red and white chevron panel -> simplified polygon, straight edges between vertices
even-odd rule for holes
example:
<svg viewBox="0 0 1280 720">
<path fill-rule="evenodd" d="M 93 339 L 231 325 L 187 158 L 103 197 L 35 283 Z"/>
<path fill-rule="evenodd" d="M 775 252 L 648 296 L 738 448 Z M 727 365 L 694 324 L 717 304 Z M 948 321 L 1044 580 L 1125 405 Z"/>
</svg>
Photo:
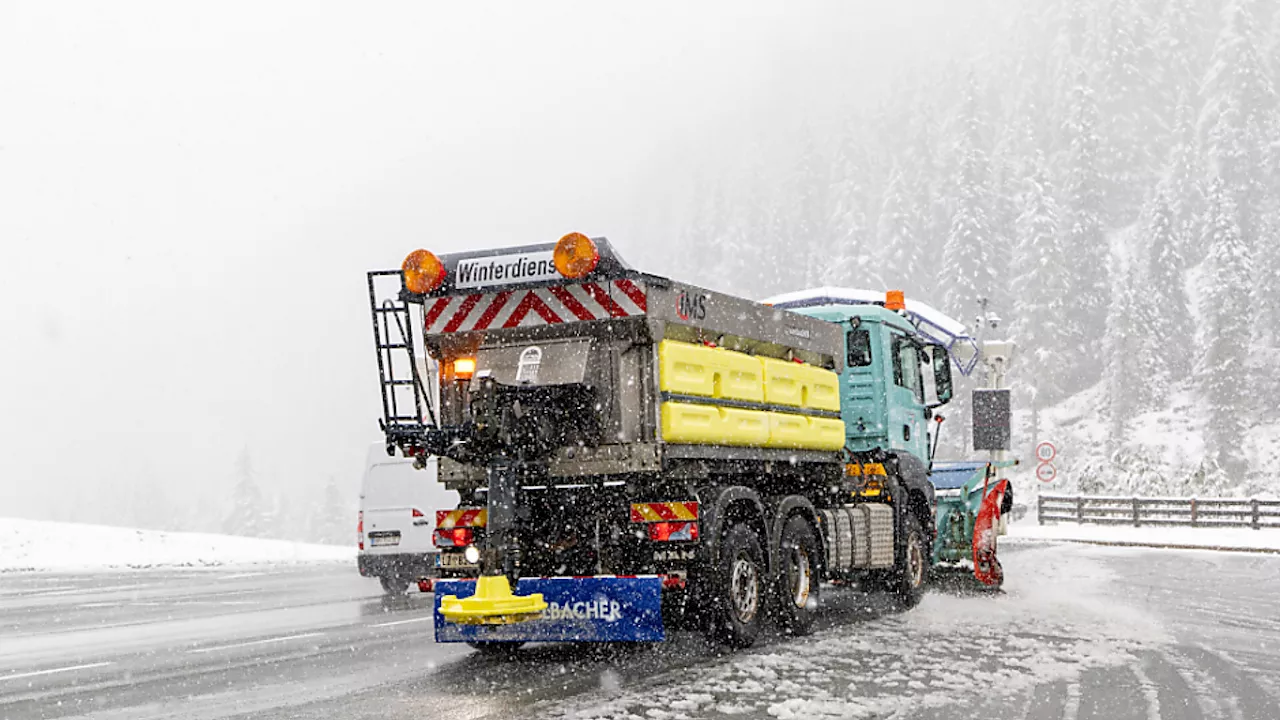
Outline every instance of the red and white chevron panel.
<svg viewBox="0 0 1280 720">
<path fill-rule="evenodd" d="M 606 282 L 595 282 L 492 293 L 450 296 L 428 300 L 425 305 L 425 334 L 433 334 L 503 329 L 636 316 L 645 314 L 648 308 L 644 284 L 625 279 Z"/>
</svg>

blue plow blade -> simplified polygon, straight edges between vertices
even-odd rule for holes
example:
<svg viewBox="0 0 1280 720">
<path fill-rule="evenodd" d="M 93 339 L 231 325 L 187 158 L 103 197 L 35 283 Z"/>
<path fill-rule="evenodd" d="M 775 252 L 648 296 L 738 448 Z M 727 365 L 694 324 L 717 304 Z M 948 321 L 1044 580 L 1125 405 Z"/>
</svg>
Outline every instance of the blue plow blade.
<svg viewBox="0 0 1280 720">
<path fill-rule="evenodd" d="M 475 580 L 437 580 L 434 586 L 435 598 L 434 611 L 436 642 L 659 642 L 665 639 L 661 608 L 661 579 L 657 576 L 616 577 L 599 576 L 580 578 L 521 578 L 513 591 L 519 595 L 541 593 L 549 606 L 540 618 L 503 625 L 473 625 L 448 622 L 440 611 L 443 596 L 469 597 L 475 592 Z"/>
</svg>

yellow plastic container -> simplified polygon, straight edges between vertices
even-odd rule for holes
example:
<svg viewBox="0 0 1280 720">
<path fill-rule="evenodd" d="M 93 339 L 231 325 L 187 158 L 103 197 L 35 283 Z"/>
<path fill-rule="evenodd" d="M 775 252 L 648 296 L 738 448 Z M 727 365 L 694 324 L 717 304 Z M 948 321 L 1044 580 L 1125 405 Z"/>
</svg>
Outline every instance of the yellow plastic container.
<svg viewBox="0 0 1280 720">
<path fill-rule="evenodd" d="M 659 345 L 660 373 L 660 389 L 665 392 L 755 402 L 764 402 L 762 369 L 757 358 L 740 352 L 664 339 Z"/>
<path fill-rule="evenodd" d="M 770 412 L 770 436 L 766 447 L 777 448 L 819 450 L 838 450 L 845 445 L 845 427 L 840 419 L 810 417 L 785 413 Z"/>
<path fill-rule="evenodd" d="M 799 370 L 802 366 L 796 363 L 770 358 L 757 358 L 762 366 L 765 395 L 765 401 L 770 404 L 803 407 L 804 387 Z"/>
<path fill-rule="evenodd" d="M 846 428 L 843 420 L 836 418 L 815 418 L 810 418 L 811 445 L 808 446 L 813 449 L 834 451 L 842 449 L 846 442 Z"/>
<path fill-rule="evenodd" d="M 676 402 L 667 402 L 662 405 L 661 411 L 663 440 L 668 443 L 683 444 L 710 444 L 740 446 L 763 446 L 768 442 L 770 432 L 768 412 Z"/>
<path fill-rule="evenodd" d="M 766 447 L 777 448 L 806 449 L 812 441 L 809 420 L 807 416 L 773 412 L 769 412 L 770 433 Z"/>
<path fill-rule="evenodd" d="M 840 412 L 839 374 L 813 365 L 798 365 L 803 391 L 802 406 L 806 408 Z"/>
<path fill-rule="evenodd" d="M 768 358 L 758 358 L 762 367 L 766 402 L 771 404 L 834 411 L 839 411 L 839 377 L 836 373 L 813 365 Z"/>
</svg>

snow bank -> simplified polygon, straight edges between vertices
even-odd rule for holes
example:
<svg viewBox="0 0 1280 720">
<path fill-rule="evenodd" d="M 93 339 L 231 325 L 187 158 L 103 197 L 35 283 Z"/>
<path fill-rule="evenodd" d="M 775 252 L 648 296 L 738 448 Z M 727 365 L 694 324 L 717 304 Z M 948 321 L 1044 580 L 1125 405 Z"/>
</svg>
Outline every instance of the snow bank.
<svg viewBox="0 0 1280 720">
<path fill-rule="evenodd" d="M 355 549 L 342 547 L 210 534 L 155 531 L 69 523 L 0 518 L 0 571 L 49 570 L 73 570 L 170 566 L 211 566 L 233 564 L 320 562 L 327 561 L 353 561 Z"/>
<path fill-rule="evenodd" d="M 1009 527 L 1009 538 L 1071 541 L 1146 546 L 1215 549 L 1233 549 L 1254 551 L 1265 550 L 1280 552 L 1280 530 L 1274 529 L 1179 527 L 1150 527 L 1078 525 L 1073 524 L 1039 525 L 1033 523 L 1015 524 Z"/>
</svg>

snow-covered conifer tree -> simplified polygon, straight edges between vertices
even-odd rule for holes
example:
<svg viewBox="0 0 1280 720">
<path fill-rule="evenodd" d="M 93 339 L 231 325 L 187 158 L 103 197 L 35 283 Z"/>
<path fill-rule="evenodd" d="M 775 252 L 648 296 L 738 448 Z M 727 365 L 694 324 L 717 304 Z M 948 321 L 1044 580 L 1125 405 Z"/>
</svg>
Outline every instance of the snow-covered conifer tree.
<svg viewBox="0 0 1280 720">
<path fill-rule="evenodd" d="M 985 127 L 980 106 L 976 80 L 971 73 L 966 89 L 958 125 L 961 136 L 959 168 L 955 187 L 956 201 L 943 254 L 943 266 L 938 278 L 945 311 L 955 317 L 967 317 L 973 312 L 980 297 L 990 298 L 1003 278 L 998 278 L 993 271 L 992 259 L 994 240 L 991 225 L 990 168 L 985 146 Z"/>
<path fill-rule="evenodd" d="M 1256 26 L 1253 0 L 1231 0 L 1224 13 L 1225 23 L 1215 45 L 1202 85 L 1205 102 L 1200 119 L 1200 128 L 1214 172 L 1222 181 L 1236 208 L 1238 226 L 1246 246 L 1253 250 L 1258 240 L 1261 207 L 1267 195 L 1269 180 L 1263 160 L 1274 133 L 1276 101 L 1274 85 L 1260 51 L 1260 33 Z"/>
<path fill-rule="evenodd" d="M 1180 251 L 1180 244 L 1175 227 L 1176 219 L 1170 199 L 1170 192 L 1165 186 L 1154 197 L 1146 213 L 1146 233 L 1147 263 L 1143 286 L 1153 302 L 1152 335 L 1164 349 L 1159 351 L 1164 359 L 1164 365 L 1172 381 L 1184 379 L 1190 371 L 1195 357 L 1193 343 L 1194 333 L 1184 281 L 1185 262 Z"/>
<path fill-rule="evenodd" d="M 1075 359 L 1076 382 L 1092 383 L 1097 377 L 1097 365 L 1088 359 L 1096 356 L 1093 347 L 1104 335 L 1110 288 L 1109 270 L 1110 264 L 1109 246 L 1103 223 L 1103 183 L 1098 164 L 1097 108 L 1086 76 L 1081 72 L 1072 95 L 1072 111 L 1064 129 L 1069 141 L 1065 218 L 1066 246 L 1072 260 L 1071 291 L 1068 295 L 1066 312 L 1081 330 L 1082 344 Z"/>
<path fill-rule="evenodd" d="M 822 283 L 841 286 L 863 286 L 879 284 L 878 272 L 870 274 L 874 269 L 868 259 L 874 243 L 874 230 L 867 219 L 871 195 L 866 184 L 867 153 L 862 138 L 864 134 L 856 117 L 850 122 L 843 135 L 833 163 L 830 209 L 831 217 L 832 248 L 828 264 L 821 278 Z"/>
<path fill-rule="evenodd" d="M 228 534 L 246 536 L 260 536 L 262 532 L 262 520 L 265 510 L 262 497 L 252 465 L 248 448 L 244 447 L 238 456 L 235 465 L 236 482 L 233 492 L 233 507 L 223 523 L 223 531 Z"/>
<path fill-rule="evenodd" d="M 1204 216 L 1204 200 L 1202 186 L 1204 171 L 1196 140 L 1195 117 L 1188 95 L 1184 94 L 1180 99 L 1175 110 L 1175 127 L 1171 139 L 1172 147 L 1169 166 L 1163 183 L 1173 215 L 1173 228 L 1178 249 L 1189 266 L 1202 261 L 1205 250 L 1199 242 L 1202 233 L 1199 225 Z"/>
<path fill-rule="evenodd" d="M 906 190 L 902 171 L 895 168 L 885 192 L 878 225 L 877 242 L 878 257 L 883 281 L 893 288 L 904 289 L 911 296 L 916 296 L 921 284 L 922 254 L 925 249 L 917 233 Z"/>
<path fill-rule="evenodd" d="M 1131 270 L 1119 279 L 1108 308 L 1105 342 L 1105 374 L 1109 415 L 1108 451 L 1113 454 L 1125 441 L 1129 422 L 1149 402 L 1150 394 L 1146 379 L 1139 364 L 1143 358 L 1141 354 L 1145 349 L 1143 320 L 1140 316 L 1138 279 L 1136 273 Z"/>
<path fill-rule="evenodd" d="M 1206 449 L 1211 461 L 1223 474 L 1219 481 L 1228 483 L 1241 482 L 1247 469 L 1242 450 L 1249 385 L 1248 362 L 1252 316 L 1250 278 L 1251 267 L 1249 251 L 1241 236 L 1233 201 L 1222 178 L 1216 178 L 1210 183 L 1204 242 L 1209 246 L 1208 269 L 1211 278 L 1204 302 L 1204 352 L 1198 366 L 1198 375 L 1209 413 L 1205 428 Z"/>
<path fill-rule="evenodd" d="M 795 199 L 793 210 L 794 216 L 789 228 L 789 244 L 790 262 L 797 266 L 799 285 L 809 287 L 818 285 L 830 257 L 832 244 L 830 197 L 831 178 L 830 173 L 831 163 L 821 155 L 811 130 L 806 129 L 804 147 L 792 177 Z"/>
<path fill-rule="evenodd" d="M 316 542 L 339 545 L 345 545 L 353 541 L 354 516 L 351 504 L 342 494 L 334 477 L 328 476 L 322 499 L 314 511 L 309 534 L 312 540 Z"/>
<path fill-rule="evenodd" d="M 1014 288 L 1016 319 L 1012 329 L 1013 336 L 1021 347 L 1018 372 L 1021 377 L 1032 378 L 1034 387 L 1033 410 L 1039 410 L 1063 398 L 1069 389 L 1068 380 L 1064 371 L 1064 358 L 1074 357 L 1081 335 L 1075 319 L 1065 312 L 1073 270 L 1059 223 L 1059 212 L 1049 180 L 1044 157 L 1040 156 L 1028 181 L 1021 213 L 1017 221 L 1018 239 L 1014 265 L 1016 272 Z"/>
</svg>

